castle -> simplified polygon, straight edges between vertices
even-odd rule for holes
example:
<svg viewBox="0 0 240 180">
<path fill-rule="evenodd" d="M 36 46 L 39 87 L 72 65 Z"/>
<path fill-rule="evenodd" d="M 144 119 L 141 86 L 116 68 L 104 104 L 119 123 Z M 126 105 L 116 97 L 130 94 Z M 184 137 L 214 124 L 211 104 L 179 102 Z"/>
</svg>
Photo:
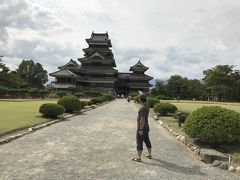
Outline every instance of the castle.
<svg viewBox="0 0 240 180">
<path fill-rule="evenodd" d="M 120 72 L 116 69 L 116 65 L 115 61 L 114 56 L 111 49 L 112 45 L 108 33 L 95 33 L 93 32 L 90 38 L 85 40 L 90 47 L 83 49 L 84 53 L 84 57 L 78 59 L 80 64 L 75 61 L 71 59 L 68 63 L 63 66 L 58 67 L 60 70 L 49 74 L 56 79 L 54 86 L 57 90 L 75 92 L 88 89 L 109 91 L 113 92 L 117 94 L 122 94 L 127 95 L 131 93 L 135 93 L 138 91 L 148 92 L 150 87 L 153 86 L 148 82 L 153 78 L 145 74 L 145 73 L 149 68 L 143 65 L 140 61 L 136 64 L 130 67 L 130 72 L 126 73 Z"/>
</svg>

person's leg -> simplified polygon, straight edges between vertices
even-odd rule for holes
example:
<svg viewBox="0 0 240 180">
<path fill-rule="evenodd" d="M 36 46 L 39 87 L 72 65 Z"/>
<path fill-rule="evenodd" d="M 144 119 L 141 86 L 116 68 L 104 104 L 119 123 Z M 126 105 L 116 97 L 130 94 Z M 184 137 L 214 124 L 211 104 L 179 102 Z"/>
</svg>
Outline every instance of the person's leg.
<svg viewBox="0 0 240 180">
<path fill-rule="evenodd" d="M 137 158 L 133 158 L 134 161 L 138 160 L 136 161 L 140 160 L 141 162 L 141 158 L 143 147 L 143 136 L 140 136 L 138 132 L 137 131 L 136 137 L 137 151 Z"/>
<path fill-rule="evenodd" d="M 148 156 L 151 157 L 151 152 L 152 148 L 150 139 L 149 138 L 149 132 L 145 132 L 144 135 L 144 142 L 146 145 L 148 152 Z"/>
</svg>

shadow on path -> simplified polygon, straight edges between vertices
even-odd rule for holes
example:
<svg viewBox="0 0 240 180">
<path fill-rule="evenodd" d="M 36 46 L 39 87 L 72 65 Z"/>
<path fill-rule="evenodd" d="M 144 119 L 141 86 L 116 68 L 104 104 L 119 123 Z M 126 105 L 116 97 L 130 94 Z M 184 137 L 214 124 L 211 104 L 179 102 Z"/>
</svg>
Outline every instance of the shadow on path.
<svg viewBox="0 0 240 180">
<path fill-rule="evenodd" d="M 158 159 L 155 158 L 151 159 L 155 162 L 151 163 L 143 162 L 144 164 L 148 165 L 161 167 L 167 169 L 167 170 L 176 172 L 184 174 L 193 175 L 197 175 L 206 176 L 206 174 L 202 172 L 201 173 L 200 166 L 186 167 L 178 165 L 173 163 Z"/>
</svg>

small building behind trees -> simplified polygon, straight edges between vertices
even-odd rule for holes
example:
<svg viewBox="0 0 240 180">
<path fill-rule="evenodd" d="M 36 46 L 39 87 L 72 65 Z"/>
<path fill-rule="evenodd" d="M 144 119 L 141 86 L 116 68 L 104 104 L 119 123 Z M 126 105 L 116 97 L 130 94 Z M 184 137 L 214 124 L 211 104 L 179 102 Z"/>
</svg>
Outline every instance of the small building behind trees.
<svg viewBox="0 0 240 180">
<path fill-rule="evenodd" d="M 51 73 L 50 75 L 56 78 L 54 86 L 57 90 L 75 92 L 83 90 L 89 90 L 110 91 L 113 93 L 128 95 L 131 93 L 134 93 L 138 91 L 148 92 L 150 87 L 153 86 L 148 82 L 153 78 L 145 74 L 149 67 L 144 66 L 140 61 L 136 64 L 129 68 L 133 72 L 124 73 L 120 72 L 116 69 L 116 65 L 113 53 L 111 49 L 112 45 L 108 33 L 95 33 L 93 32 L 90 38 L 85 40 L 90 47 L 83 49 L 84 53 L 85 53 L 83 58 L 79 58 L 80 65 L 75 61 L 71 59 L 68 63 L 63 66 L 58 67 L 59 71 Z"/>
</svg>

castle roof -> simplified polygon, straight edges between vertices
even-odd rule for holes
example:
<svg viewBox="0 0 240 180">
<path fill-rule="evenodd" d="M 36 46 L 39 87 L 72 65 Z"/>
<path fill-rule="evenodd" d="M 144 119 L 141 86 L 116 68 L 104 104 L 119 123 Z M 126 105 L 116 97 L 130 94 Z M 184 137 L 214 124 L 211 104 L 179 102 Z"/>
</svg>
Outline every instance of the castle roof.
<svg viewBox="0 0 240 180">
<path fill-rule="evenodd" d="M 110 40 L 107 32 L 105 33 L 96 33 L 92 32 L 91 37 L 88 39 L 86 39 L 87 43 L 91 46 L 92 45 L 102 45 L 106 46 L 107 45 L 108 47 L 112 47 L 111 40 Z"/>
<path fill-rule="evenodd" d="M 57 77 L 69 77 L 78 78 L 78 76 L 69 70 L 67 69 L 62 69 L 53 73 L 50 73 L 50 76 Z"/>
<path fill-rule="evenodd" d="M 143 65 L 139 59 L 138 64 L 137 62 L 134 66 L 130 67 L 130 71 L 145 71 L 149 69 L 149 68 Z"/>
<path fill-rule="evenodd" d="M 80 65 L 75 61 L 71 59 L 68 63 L 64 65 L 59 67 L 59 69 L 62 69 L 68 67 L 79 67 Z"/>
</svg>

